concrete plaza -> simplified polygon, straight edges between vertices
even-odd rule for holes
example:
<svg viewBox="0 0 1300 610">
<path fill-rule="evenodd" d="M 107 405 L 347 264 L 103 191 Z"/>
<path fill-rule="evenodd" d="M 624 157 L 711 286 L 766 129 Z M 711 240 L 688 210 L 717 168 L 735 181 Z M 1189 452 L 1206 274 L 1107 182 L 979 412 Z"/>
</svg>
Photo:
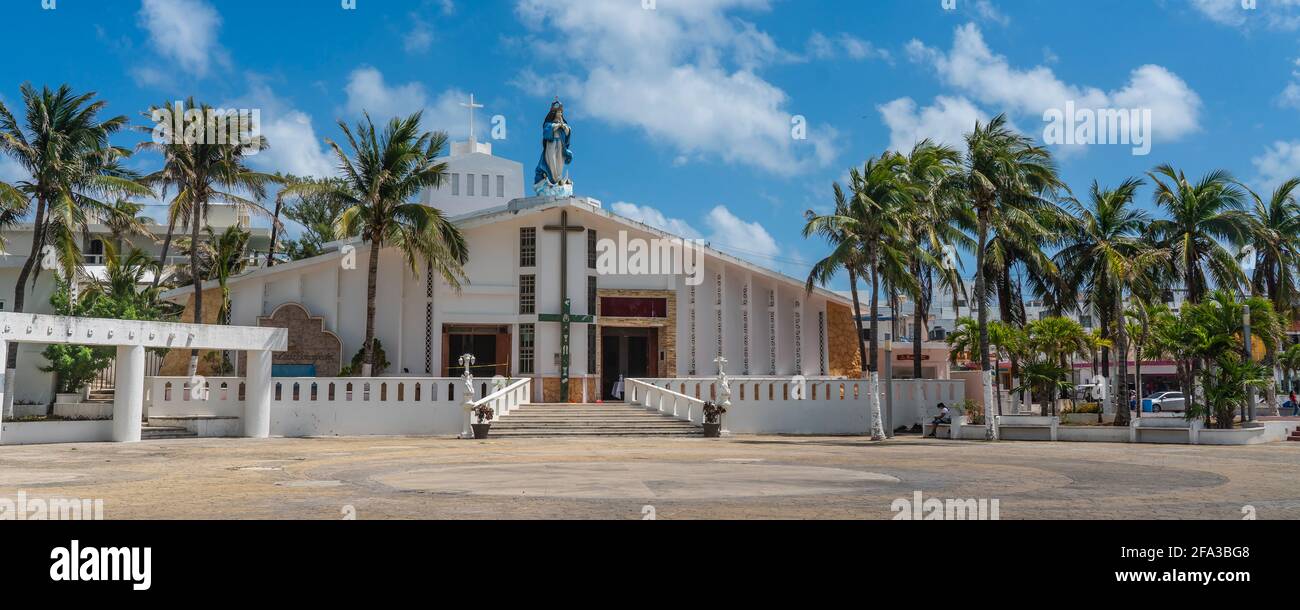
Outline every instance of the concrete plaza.
<svg viewBox="0 0 1300 610">
<path fill-rule="evenodd" d="M 1136 445 L 1091 443 L 959 442 L 902 437 L 879 445 L 858 437 L 741 437 L 714 440 L 625 438 L 456 440 L 443 438 L 379 437 L 300 439 L 186 439 L 124 444 L 50 445 L 0 448 L 0 497 L 103 499 L 107 519 L 393 519 L 641 519 L 651 509 L 657 519 L 883 519 L 892 517 L 891 502 L 921 492 L 928 499 L 999 499 L 1002 519 L 1241 519 L 1243 506 L 1253 506 L 1259 519 L 1300 519 L 1300 442 L 1236 447 Z"/>
</svg>

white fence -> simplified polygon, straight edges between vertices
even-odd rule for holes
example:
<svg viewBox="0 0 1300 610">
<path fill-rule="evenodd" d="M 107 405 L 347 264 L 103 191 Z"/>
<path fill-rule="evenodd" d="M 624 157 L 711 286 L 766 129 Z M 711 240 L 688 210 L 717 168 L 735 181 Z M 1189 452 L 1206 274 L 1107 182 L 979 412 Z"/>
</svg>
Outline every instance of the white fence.
<svg viewBox="0 0 1300 610">
<path fill-rule="evenodd" d="M 275 378 L 272 383 L 271 412 L 271 435 L 286 437 L 352 435 L 454 435 L 461 432 L 464 415 L 463 379 L 455 378 L 387 378 Z M 243 417 L 245 387 L 244 379 L 232 377 L 206 378 L 202 387 L 195 390 L 186 377 L 151 377 L 146 380 L 146 417 Z M 516 382 L 484 398 L 501 412 L 510 410 L 526 397 L 531 384 Z M 475 380 L 476 396 L 483 396 L 492 390 L 490 380 Z"/>
<path fill-rule="evenodd" d="M 729 379 L 732 405 L 724 420 L 724 428 L 737 434 L 808 434 L 854 435 L 870 433 L 869 381 L 856 379 L 767 377 L 736 377 Z M 702 423 L 702 402 L 717 400 L 717 380 L 713 378 L 686 378 L 682 379 L 635 379 L 629 383 L 629 402 L 696 423 Z M 894 380 L 892 413 L 883 413 L 887 427 L 911 426 L 930 420 L 937 412 L 936 405 L 941 402 L 951 405 L 964 400 L 964 385 L 960 380 Z M 888 403 L 882 382 L 882 411 Z"/>
</svg>

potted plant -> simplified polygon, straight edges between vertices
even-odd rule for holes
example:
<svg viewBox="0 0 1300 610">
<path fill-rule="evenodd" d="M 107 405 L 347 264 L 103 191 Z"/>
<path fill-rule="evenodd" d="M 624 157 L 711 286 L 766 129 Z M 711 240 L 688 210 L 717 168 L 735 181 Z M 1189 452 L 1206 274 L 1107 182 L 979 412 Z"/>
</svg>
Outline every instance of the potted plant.
<svg viewBox="0 0 1300 610">
<path fill-rule="evenodd" d="M 484 439 L 488 437 L 491 425 L 491 421 L 494 416 L 494 409 L 486 404 L 475 407 L 472 411 L 478 422 L 471 425 L 475 439 Z"/>
<path fill-rule="evenodd" d="M 720 438 L 722 429 L 722 417 L 726 412 L 726 408 L 713 402 L 709 401 L 704 403 L 703 410 L 704 420 L 703 424 L 704 434 L 705 438 Z"/>
</svg>

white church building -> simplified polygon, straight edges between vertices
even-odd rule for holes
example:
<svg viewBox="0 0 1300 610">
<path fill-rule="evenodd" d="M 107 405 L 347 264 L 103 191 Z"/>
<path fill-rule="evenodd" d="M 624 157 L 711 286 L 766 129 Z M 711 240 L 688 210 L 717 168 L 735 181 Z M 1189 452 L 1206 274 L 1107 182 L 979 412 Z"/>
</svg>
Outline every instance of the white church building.
<svg viewBox="0 0 1300 610">
<path fill-rule="evenodd" d="M 452 145 L 447 161 L 449 178 L 441 189 L 424 192 L 420 202 L 443 210 L 464 233 L 470 252 L 464 287 L 457 291 L 428 270 L 413 275 L 396 250 L 380 252 L 376 333 L 389 365 L 378 374 L 391 377 L 453 377 L 460 374 L 459 356 L 473 353 L 475 377 L 532 378 L 533 401 L 590 402 L 615 399 L 619 379 L 709 377 L 718 373 L 717 357 L 725 357 L 728 374 L 750 376 L 857 376 L 860 368 L 849 300 L 821 288 L 807 293 L 804 281 L 768 269 L 615 214 L 595 200 L 579 196 L 525 197 L 532 188 L 521 163 L 492 155 L 492 145 L 471 138 Z M 364 340 L 368 244 L 357 240 L 334 243 L 320 256 L 255 270 L 230 280 L 233 325 L 289 327 L 289 350 L 274 354 L 273 375 L 283 377 L 332 377 L 360 351 Z M 649 266 L 639 248 L 648 244 L 677 246 L 677 256 L 656 254 L 663 266 Z M 186 286 L 164 295 L 179 303 L 191 303 L 194 289 Z M 165 363 L 162 375 L 185 375 L 179 356 Z M 216 298 L 216 285 L 205 285 L 205 298 Z"/>
</svg>

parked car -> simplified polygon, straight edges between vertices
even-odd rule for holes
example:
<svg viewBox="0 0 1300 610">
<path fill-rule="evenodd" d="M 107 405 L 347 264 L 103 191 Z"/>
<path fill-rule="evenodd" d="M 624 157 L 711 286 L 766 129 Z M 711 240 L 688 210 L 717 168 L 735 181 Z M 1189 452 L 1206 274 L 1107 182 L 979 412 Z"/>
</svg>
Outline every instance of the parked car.
<svg viewBox="0 0 1300 610">
<path fill-rule="evenodd" d="M 1186 410 L 1186 401 L 1184 396 L 1181 392 L 1173 391 L 1163 391 L 1152 394 L 1143 400 L 1145 412 L 1145 406 L 1150 405 L 1150 411 L 1155 413 L 1166 412 L 1182 412 Z"/>
</svg>

